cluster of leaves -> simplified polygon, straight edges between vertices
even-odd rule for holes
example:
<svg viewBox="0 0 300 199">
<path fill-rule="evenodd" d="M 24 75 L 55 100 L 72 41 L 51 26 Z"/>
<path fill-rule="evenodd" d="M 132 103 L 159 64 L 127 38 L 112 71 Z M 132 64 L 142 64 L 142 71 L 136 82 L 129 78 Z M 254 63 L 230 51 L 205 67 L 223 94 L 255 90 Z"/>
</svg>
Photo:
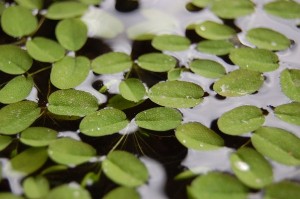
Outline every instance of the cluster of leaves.
<svg viewBox="0 0 300 199">
<path fill-rule="evenodd" d="M 113 182 L 121 186 L 103 196 L 107 199 L 118 198 L 127 195 L 131 198 L 141 198 L 135 188 L 146 183 L 149 177 L 146 166 L 139 158 L 130 152 L 112 149 L 102 157 L 90 143 L 68 138 L 60 138 L 56 129 L 35 125 L 44 115 L 57 120 L 75 120 L 79 122 L 79 133 L 89 137 L 103 137 L 118 133 L 130 125 L 126 110 L 151 101 L 155 106 L 136 113 L 133 118 L 140 131 L 144 129 L 159 132 L 172 130 L 178 142 L 189 149 L 202 150 L 213 150 L 225 146 L 225 142 L 220 134 L 198 122 L 190 122 L 184 123 L 180 109 L 198 107 L 205 99 L 205 92 L 199 84 L 180 80 L 181 72 L 193 73 L 202 78 L 214 79 L 213 90 L 215 94 L 225 97 L 240 97 L 257 92 L 264 85 L 264 73 L 279 70 L 279 59 L 274 51 L 287 50 L 291 45 L 290 39 L 275 30 L 263 27 L 250 29 L 246 34 L 246 38 L 255 48 L 237 44 L 236 30 L 228 25 L 211 21 L 207 21 L 189 26 L 202 40 L 194 46 L 188 37 L 173 34 L 151 35 L 151 45 L 156 51 L 140 55 L 136 60 L 124 52 L 110 52 L 99 55 L 93 59 L 77 54 L 87 41 L 88 26 L 79 18 L 87 11 L 89 5 L 100 4 L 99 0 L 55 1 L 48 5 L 42 0 L 16 0 L 14 5 L 0 2 L 1 31 L 16 42 L 0 44 L 0 72 L 10 77 L 8 81 L 2 83 L 0 91 L 0 151 L 9 150 L 9 166 L 23 177 L 24 198 L 79 198 L 88 199 L 92 197 L 85 188 L 89 183 L 99 181 L 102 172 Z M 234 177 L 220 172 L 213 172 L 196 177 L 187 189 L 189 198 L 246 198 L 251 189 L 265 189 L 265 198 L 285 198 L 287 194 L 292 198 L 299 193 L 299 184 L 287 181 L 273 183 L 273 171 L 268 159 L 287 165 L 300 166 L 300 139 L 291 132 L 274 127 L 264 126 L 265 116 L 261 108 L 253 105 L 242 105 L 226 112 L 218 118 L 217 125 L 222 134 L 238 136 L 251 132 L 251 140 L 229 156 Z M 282 91 L 292 102 L 274 107 L 274 114 L 281 120 L 294 125 L 300 125 L 300 69 L 284 69 L 279 77 Z M 222 19 L 233 19 L 252 14 L 255 8 L 254 3 L 248 0 L 191 0 L 192 4 L 200 8 L 208 6 L 214 14 Z M 86 80 L 91 70 L 95 75 L 103 76 L 118 73 L 127 73 L 118 86 L 120 93 L 111 97 L 106 84 L 99 91 L 109 96 L 108 104 L 101 104 L 95 96 L 86 91 L 77 90 L 76 87 Z M 81 183 L 53 185 L 47 178 L 47 174 L 65 170 L 93 161 L 99 167 L 98 172 L 90 172 L 81 179 Z M 194 47 L 198 52 L 219 56 L 226 56 L 239 68 L 228 73 L 222 64 L 216 61 L 198 58 L 189 62 L 188 66 L 180 66 L 177 59 L 164 51 L 184 51 Z M 288 19 L 300 17 L 300 5 L 293 1 L 278 0 L 264 5 L 265 12 L 271 15 Z M 51 70 L 49 77 L 49 89 L 47 95 L 47 105 L 26 99 L 32 90 L 39 87 L 34 78 L 43 70 Z M 167 79 L 151 85 L 134 76 L 140 71 L 150 74 L 167 74 Z M 49 38 L 36 34 L 47 20 L 55 22 L 55 38 Z M 0 193 L 0 198 L 23 198 L 9 193 Z M 139 35 L 138 40 L 149 39 L 149 35 Z M 48 66 L 36 69 L 37 62 Z M 15 142 L 25 146 L 20 150 Z M 52 165 L 44 168 L 51 159 Z M 48 9 L 45 14 L 42 9 Z M 38 10 L 37 14 L 32 10 Z"/>
</svg>

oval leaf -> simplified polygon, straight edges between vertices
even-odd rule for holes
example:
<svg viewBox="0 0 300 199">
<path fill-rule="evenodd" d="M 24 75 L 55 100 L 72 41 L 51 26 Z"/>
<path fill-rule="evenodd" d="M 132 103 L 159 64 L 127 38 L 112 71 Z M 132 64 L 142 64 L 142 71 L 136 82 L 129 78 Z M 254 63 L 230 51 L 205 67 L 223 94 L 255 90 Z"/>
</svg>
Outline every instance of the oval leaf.
<svg viewBox="0 0 300 199">
<path fill-rule="evenodd" d="M 300 165 L 300 139 L 296 136 L 289 132 L 283 129 L 272 127 L 262 127 L 255 131 L 251 139 L 253 145 L 257 150 L 257 151 L 266 156 L 274 160 L 283 164 L 290 165 Z"/>
<path fill-rule="evenodd" d="M 282 120 L 289 123 L 297 125 L 300 125 L 300 103 L 296 102 L 291 102 L 293 103 L 285 104 L 281 105 L 276 107 L 274 111 L 275 115 Z"/>
<path fill-rule="evenodd" d="M 218 23 L 211 21 L 205 21 L 200 24 L 196 25 L 195 30 L 198 35 L 206 39 L 215 40 L 219 40 L 228 39 L 235 35 L 235 30 L 228 26 L 223 24 Z"/>
<path fill-rule="evenodd" d="M 142 55 L 138 58 L 137 62 L 140 67 L 146 70 L 154 72 L 166 72 L 174 68 L 175 67 L 177 62 L 175 58 L 169 55 L 164 54 L 160 53 L 149 53 L 147 54 Z"/>
<path fill-rule="evenodd" d="M 11 74 L 22 74 L 29 70 L 32 65 L 33 61 L 26 51 L 16 46 L 10 45 L 0 45 L 0 70 L 6 73 Z M 18 59 L 15 58 L 18 57 Z"/>
<path fill-rule="evenodd" d="M 20 136 L 20 141 L 25 144 L 28 145 L 35 147 L 47 146 L 48 145 L 54 140 L 57 138 L 57 131 L 53 130 L 49 128 L 43 127 L 30 127 L 20 133 L 22 134 Z"/>
<path fill-rule="evenodd" d="M 127 198 L 134 199 L 139 199 L 141 198 L 139 194 L 135 189 L 127 187 L 119 187 L 117 188 L 116 188 L 111 191 L 104 196 L 103 199 L 123 199 L 125 195 Z"/>
<path fill-rule="evenodd" d="M 224 67 L 219 63 L 215 61 L 203 59 L 202 60 L 198 59 L 195 59 L 197 60 L 193 60 L 190 64 L 190 69 L 196 74 L 209 78 L 219 78 L 225 75 L 226 71 Z"/>
<path fill-rule="evenodd" d="M 16 2 L 23 7 L 30 9 L 42 9 L 43 7 L 44 0 L 15 0 L 15 2 Z"/>
<path fill-rule="evenodd" d="M 265 190 L 264 198 L 262 199 L 288 199 L 286 198 L 293 199 L 298 199 L 298 198 L 300 194 L 300 187 L 299 183 L 292 182 L 288 181 L 280 181 L 282 182 L 275 183 L 266 187 Z"/>
<path fill-rule="evenodd" d="M 3 199 L 25 199 L 23 197 L 14 195 L 13 193 L 3 192 L 0 193 L 0 198 Z"/>
<path fill-rule="evenodd" d="M 42 176 L 38 176 L 36 177 L 29 177 L 25 179 L 23 183 L 23 187 L 26 197 L 31 198 L 43 198 L 48 194 L 50 187 L 48 180 L 44 177 Z"/>
<path fill-rule="evenodd" d="M 230 156 L 231 167 L 237 178 L 249 187 L 256 189 L 259 189 L 264 187 L 267 185 L 272 183 L 273 179 L 272 167 L 268 161 L 259 153 L 255 150 L 251 148 L 244 147 L 242 148 L 241 148 Z"/>
<path fill-rule="evenodd" d="M 215 0 L 194 0 L 190 1 L 193 2 L 191 3 L 198 7 L 203 8 L 209 5 L 211 5 L 211 3 Z"/>
<path fill-rule="evenodd" d="M 265 118 L 263 114 L 262 110 L 254 106 L 249 105 L 245 105 L 243 106 L 237 107 L 225 113 L 218 119 L 217 124 L 220 130 L 225 133 L 231 135 L 238 135 L 250 132 L 255 130 L 262 126 L 265 121 Z"/>
<path fill-rule="evenodd" d="M 283 0 L 278 0 L 276 1 L 272 1 L 264 5 L 264 9 L 267 13 L 280 17 L 288 19 L 291 19 L 300 18 L 300 5 L 299 3 L 292 0 L 287 0 L 289 1 Z M 285 12 L 288 10 L 290 12 Z"/>
<path fill-rule="evenodd" d="M 45 198 L 46 199 L 62 198 L 67 199 L 90 199 L 92 198 L 89 192 L 80 186 L 75 183 L 71 183 L 73 184 L 64 184 L 54 188 L 49 193 Z"/>
<path fill-rule="evenodd" d="M 70 166 L 75 166 L 83 163 L 88 161 L 93 157 L 96 155 L 96 151 L 93 147 L 86 143 L 69 138 L 61 138 L 54 141 L 53 141 L 49 144 L 48 151 L 49 157 L 54 161 L 60 164 L 62 164 Z"/>
<path fill-rule="evenodd" d="M 148 94 L 151 101 L 158 104 L 162 106 L 177 108 L 186 108 L 193 107 L 197 105 L 201 102 L 202 102 L 202 97 L 204 94 L 204 92 L 202 88 L 196 84 L 190 82 L 180 81 L 174 80 L 176 81 L 171 81 L 161 82 L 156 84 L 150 89 Z"/>
<path fill-rule="evenodd" d="M 263 49 L 242 48 L 238 48 L 231 51 L 229 56 L 231 61 L 235 64 L 239 66 L 240 68 L 261 72 L 267 72 L 276 70 L 279 66 L 279 60 L 276 54 L 271 51 Z"/>
<path fill-rule="evenodd" d="M 114 151 L 110 153 L 109 153 L 105 160 L 102 163 L 103 172 L 104 172 L 107 177 L 116 183 L 127 187 L 136 187 L 141 185 L 145 183 L 148 179 L 148 173 L 147 169 L 143 163 L 137 158 L 133 155 L 127 152 L 123 151 Z"/>
<path fill-rule="evenodd" d="M 205 53 L 217 55 L 225 55 L 229 53 L 233 48 L 234 50 L 234 45 L 230 42 L 226 40 L 205 40 L 200 42 L 199 42 L 196 48 L 199 51 Z"/>
<path fill-rule="evenodd" d="M 146 91 L 145 87 L 142 82 L 138 79 L 133 78 L 129 78 L 121 82 L 119 86 L 119 90 L 122 97 L 128 100 L 135 102 L 137 102 L 143 99 L 146 93 Z"/>
<path fill-rule="evenodd" d="M 67 56 L 60 60 L 53 64 L 53 65 L 50 76 L 51 83 L 58 88 L 63 89 L 73 88 L 77 86 L 83 82 L 86 78 L 87 77 L 90 70 L 90 60 L 85 57 L 80 56 L 75 58 Z"/>
<path fill-rule="evenodd" d="M 153 38 L 151 43 L 153 47 L 159 50 L 166 51 L 180 51 L 187 50 L 189 47 L 191 43 L 189 39 L 185 37 L 178 35 L 169 35 L 165 34 L 167 35 L 160 35 L 156 36 Z"/>
<path fill-rule="evenodd" d="M 177 110 L 172 108 L 160 107 L 155 107 L 157 108 L 152 108 L 141 112 L 136 115 L 135 120 L 135 121 L 139 127 L 156 131 L 165 131 L 173 129 L 180 125 L 182 120 L 182 116 L 180 112 Z"/>
<path fill-rule="evenodd" d="M 12 134 L 16 134 L 29 127 L 40 115 L 40 111 L 41 109 L 39 108 L 37 103 L 30 101 L 22 101 L 20 102 L 14 103 L 6 106 L 1 109 L 0 110 L 0 132 L 3 134 L 11 135 Z"/>
<path fill-rule="evenodd" d="M 201 150 L 212 150 L 217 149 L 222 146 L 224 146 L 224 140 L 217 134 L 212 130 L 208 128 L 200 123 L 196 122 L 190 122 L 181 125 L 177 127 L 175 131 L 175 135 L 177 139 L 180 143 L 188 148 L 192 149 Z"/>
<path fill-rule="evenodd" d="M 56 2 L 51 4 L 47 11 L 46 16 L 47 18 L 57 20 L 69 18 L 76 17 L 83 15 L 86 11 L 88 7 L 88 6 L 82 3 L 74 1 L 67 1 L 65 2 Z"/>
<path fill-rule="evenodd" d="M 98 103 L 96 97 L 95 97 L 89 93 L 82 91 L 72 89 L 68 89 L 66 90 L 59 90 L 52 93 L 49 97 L 48 102 L 49 102 L 48 107 L 47 107 L 50 112 L 58 115 L 75 116 L 79 116 L 81 117 L 94 112 L 98 109 Z"/>
<path fill-rule="evenodd" d="M 213 90 L 219 94 L 220 95 L 227 97 L 234 97 L 241 96 L 253 93 L 258 90 L 259 90 L 262 85 L 264 81 L 264 78 L 262 74 L 258 72 L 242 69 L 238 69 L 240 70 L 235 70 L 224 76 L 214 83 L 213 88 Z"/>
<path fill-rule="evenodd" d="M 124 99 L 121 95 L 114 95 L 114 96 L 110 98 L 108 103 L 108 107 L 112 107 L 120 110 L 123 110 L 134 107 L 138 105 L 142 102 L 144 101 L 138 101 L 140 102 L 136 103 L 135 102 Z"/>
<path fill-rule="evenodd" d="M 10 136 L 0 135 L 0 151 L 4 150 L 13 140 Z"/>
<path fill-rule="evenodd" d="M 296 69 L 287 69 L 283 70 L 280 76 L 280 80 L 281 88 L 282 92 L 288 97 L 293 100 L 300 102 L 300 83 L 299 85 L 300 79 L 300 70 Z"/>
<path fill-rule="evenodd" d="M 54 62 L 59 60 L 64 57 L 65 51 L 63 47 L 59 45 L 56 41 L 49 39 L 41 37 L 36 37 L 31 40 L 28 40 L 26 43 L 26 47 L 28 52 L 31 57 L 38 61 L 45 62 Z"/>
</svg>

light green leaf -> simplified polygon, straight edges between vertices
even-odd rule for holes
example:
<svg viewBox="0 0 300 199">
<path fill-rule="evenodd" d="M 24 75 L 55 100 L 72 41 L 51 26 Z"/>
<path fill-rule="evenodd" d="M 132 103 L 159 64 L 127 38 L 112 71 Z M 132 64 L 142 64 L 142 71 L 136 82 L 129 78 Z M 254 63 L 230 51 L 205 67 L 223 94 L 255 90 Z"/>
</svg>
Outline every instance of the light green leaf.
<svg viewBox="0 0 300 199">
<path fill-rule="evenodd" d="M 206 39 L 215 40 L 219 40 L 228 39 L 234 36 L 236 32 L 235 31 L 234 29 L 233 29 L 229 26 L 212 21 L 205 21 L 200 24 L 197 24 L 195 28 L 196 33 L 200 36 Z"/>
<path fill-rule="evenodd" d="M 68 89 L 66 90 L 59 90 L 54 92 L 49 96 L 48 101 L 49 102 L 48 107 L 47 107 L 50 112 L 58 115 L 73 116 L 79 116 L 81 117 L 94 112 L 98 109 L 98 103 L 96 97 L 95 97 L 89 93 L 82 91 L 72 89 Z"/>
<path fill-rule="evenodd" d="M 40 115 L 40 111 L 41 109 L 39 108 L 37 103 L 30 101 L 23 101 L 11 104 L 10 104 L 0 109 L 0 132 L 3 134 L 9 135 L 16 134 L 29 127 Z"/>
<path fill-rule="evenodd" d="M 197 60 L 193 60 L 190 64 L 190 69 L 196 74 L 209 78 L 219 78 L 225 75 L 226 74 L 226 70 L 225 69 L 221 64 L 217 62 L 212 60 L 202 59 L 195 59 Z"/>
<path fill-rule="evenodd" d="M 195 6 L 203 8 L 212 4 L 214 0 L 193 0 L 191 1 L 193 5 L 194 3 Z"/>
<path fill-rule="evenodd" d="M 46 148 L 29 148 L 12 158 L 10 164 L 11 162 L 12 169 L 21 173 L 25 175 L 28 175 L 34 172 L 44 165 L 45 162 L 47 161 L 48 157 Z"/>
<path fill-rule="evenodd" d="M 286 69 L 281 72 L 280 79 L 281 89 L 284 94 L 289 98 L 292 100 L 299 102 L 300 102 L 300 70 L 296 69 Z"/>
<path fill-rule="evenodd" d="M 87 39 L 87 26 L 79 19 L 72 18 L 70 19 L 65 19 L 59 22 L 56 27 L 55 30 L 55 34 L 58 41 L 64 48 L 68 50 L 75 51 L 79 50 L 85 43 Z"/>
<path fill-rule="evenodd" d="M 243 16 L 248 15 L 254 12 L 254 6 L 255 6 L 253 2 L 249 0 L 214 0 L 212 4 L 211 10 L 218 16 L 225 19 L 234 19 Z"/>
<path fill-rule="evenodd" d="M 92 69 L 95 73 L 102 74 L 109 74 L 118 73 L 128 69 L 131 68 L 132 64 L 132 60 L 131 60 L 130 56 L 124 53 L 118 52 L 110 52 L 105 54 L 104 54 L 97 57 L 92 61 Z"/>
<path fill-rule="evenodd" d="M 271 184 L 273 180 L 273 176 L 272 167 L 268 161 L 259 153 L 255 150 L 251 148 L 245 147 L 243 147 L 238 150 L 230 156 L 231 167 L 233 171 L 239 180 L 249 187 L 256 189 L 259 189 L 264 187 L 267 185 Z"/>
<path fill-rule="evenodd" d="M 128 187 L 135 187 L 139 186 L 143 184 L 147 181 L 149 176 L 148 173 L 147 169 L 143 163 L 136 157 L 134 155 L 124 151 L 114 151 L 110 153 L 109 153 L 105 160 L 102 163 L 103 172 L 104 172 L 106 176 L 114 182 L 121 185 Z"/>
<path fill-rule="evenodd" d="M 259 90 L 262 85 L 264 81 L 264 78 L 262 74 L 258 72 L 244 69 L 238 69 L 240 70 L 235 70 L 224 76 L 214 83 L 213 88 L 214 91 L 216 92 L 220 95 L 227 97 L 234 97 L 241 96 L 253 93 L 258 90 Z"/>
<path fill-rule="evenodd" d="M 292 0 L 275 0 L 277 1 L 272 1 L 264 5 L 264 10 L 269 14 L 284 18 L 289 19 L 291 19 L 300 18 L 300 5 L 299 3 Z M 285 11 L 289 10 L 288 11 L 288 12 Z"/>
<path fill-rule="evenodd" d="M 199 51 L 205 53 L 217 55 L 225 55 L 229 53 L 233 48 L 234 50 L 234 45 L 230 42 L 226 40 L 205 40 L 200 42 L 199 42 L 196 48 Z"/>
<path fill-rule="evenodd" d="M 33 61 L 26 51 L 16 46 L 10 45 L 0 45 L 0 70 L 6 73 L 11 74 L 20 74 L 24 73 L 28 70 L 29 70 L 32 65 Z M 15 58 L 17 57 L 18 59 Z"/>
<path fill-rule="evenodd" d="M 92 199 L 92 198 L 89 192 L 85 189 L 75 183 L 73 184 L 64 184 L 54 188 L 49 193 L 45 198 L 46 199 Z"/>
<path fill-rule="evenodd" d="M 265 188 L 265 193 L 263 199 L 298 199 L 300 194 L 300 184 L 295 182 L 287 181 L 282 181 L 270 185 Z"/>
<path fill-rule="evenodd" d="M 137 61 L 137 64 L 142 68 L 149 71 L 156 72 L 165 72 L 170 70 L 174 68 L 175 67 L 177 62 L 175 58 L 169 55 L 164 54 L 160 53 L 147 53 L 149 54 L 144 54 L 139 57 Z"/>
<path fill-rule="evenodd" d="M 93 113 L 86 116 L 81 122 L 79 127 L 81 132 L 86 135 L 91 136 L 100 136 L 109 135 L 117 132 L 121 130 L 127 126 L 128 122 L 125 113 L 117 109 L 113 108 L 106 108 Z"/>
<path fill-rule="evenodd" d="M 44 198 L 48 193 L 50 189 L 50 186 L 48 181 L 47 178 L 46 178 L 42 176 L 37 176 L 35 177 L 30 177 L 26 178 L 23 182 L 23 187 L 26 197 L 31 198 Z"/>
<path fill-rule="evenodd" d="M 0 135 L 0 151 L 4 150 L 13 140 L 10 136 Z"/>
<path fill-rule="evenodd" d="M 198 122 L 190 122 L 181 125 L 177 127 L 175 131 L 175 135 L 177 139 L 181 144 L 190 149 L 203 150 L 212 150 L 217 149 L 223 146 L 224 146 L 224 140 L 216 133 L 212 130 Z"/>
<path fill-rule="evenodd" d="M 31 33 L 37 28 L 38 24 L 37 18 L 36 17 L 32 15 L 31 11 L 21 6 L 10 6 L 3 11 L 1 18 L 1 26 L 3 31 L 7 34 L 13 37 L 22 37 Z"/>
<path fill-rule="evenodd" d="M 283 129 L 272 127 L 262 127 L 255 131 L 251 138 L 252 143 L 256 150 L 265 156 L 283 164 L 290 165 L 300 165 L 300 139 L 293 134 Z"/>
<path fill-rule="evenodd" d="M 255 130 L 262 126 L 265 121 L 265 118 L 263 114 L 262 110 L 255 106 L 248 105 L 244 105 L 235 108 L 225 113 L 218 119 L 217 124 L 220 130 L 224 133 L 231 135 L 238 135 L 250 132 Z"/>
<path fill-rule="evenodd" d="M 88 58 L 82 56 L 76 57 L 71 57 L 67 56 L 57 62 L 54 63 L 52 68 L 51 70 L 50 79 L 52 84 L 58 88 L 62 89 L 66 89 L 73 88 L 77 86 L 83 82 L 86 78 L 87 77 L 90 70 L 90 62 Z"/>
<path fill-rule="evenodd" d="M 11 193 L 7 192 L 1 192 L 0 195 L 0 199 L 25 199 L 23 197 L 15 195 Z"/>
<path fill-rule="evenodd" d="M 41 9 L 43 8 L 44 0 L 15 0 L 15 2 L 17 2 L 20 6 L 30 9 Z"/>
<path fill-rule="evenodd" d="M 79 2 L 89 5 L 99 4 L 103 1 L 101 0 L 79 0 Z"/>
<path fill-rule="evenodd" d="M 119 90 L 122 97 L 126 99 L 134 102 L 138 102 L 143 99 L 146 93 L 146 91 L 145 87 L 142 82 L 138 79 L 134 78 L 130 78 L 121 82 L 119 86 Z"/>
<path fill-rule="evenodd" d="M 171 81 L 175 80 L 179 80 L 182 72 L 186 70 L 182 68 L 175 68 L 170 70 L 169 69 L 167 76 L 168 76 L 168 80 Z"/>
<path fill-rule="evenodd" d="M 296 102 L 294 102 L 287 104 L 283 104 L 279 106 L 276 107 L 274 111 L 275 115 L 282 120 L 289 123 L 297 125 L 300 125 L 300 103 Z"/>
<path fill-rule="evenodd" d="M 59 164 L 60 165 L 55 165 L 47 167 L 47 168 L 40 172 L 42 173 L 39 174 L 44 175 L 58 172 L 64 172 L 68 170 L 69 168 L 68 166 Z"/>
<path fill-rule="evenodd" d="M 160 107 L 155 107 L 157 108 L 152 108 L 141 112 L 136 115 L 135 117 L 135 121 L 139 127 L 156 131 L 165 131 L 173 129 L 180 125 L 182 120 L 182 116 L 180 112 L 177 110 L 172 108 Z"/>
<path fill-rule="evenodd" d="M 183 51 L 188 49 L 191 43 L 189 39 L 185 37 L 178 35 L 173 35 L 163 34 L 165 35 L 160 35 L 156 36 L 153 38 L 151 43 L 153 47 L 159 50 L 166 51 Z"/>
<path fill-rule="evenodd" d="M 172 81 L 160 82 L 151 87 L 148 94 L 151 101 L 162 106 L 177 108 L 186 108 L 193 107 L 197 105 L 202 102 L 202 97 L 204 93 L 203 89 L 198 85 L 190 82 L 180 81 L 174 80 L 176 81 Z"/>
<path fill-rule="evenodd" d="M 210 172 L 208 173 L 200 176 L 193 180 L 191 185 L 187 187 L 187 191 L 190 198 L 201 199 L 199 198 L 224 199 L 245 199 L 247 198 L 248 190 L 246 186 L 245 186 L 239 181 L 234 177 L 228 174 L 225 174 L 217 172 Z"/>
<path fill-rule="evenodd" d="M 141 198 L 139 194 L 135 189 L 127 187 L 119 187 L 117 188 L 116 188 L 111 191 L 104 196 L 103 199 L 124 199 L 124 196 L 129 199 L 139 199 Z"/>
<path fill-rule="evenodd" d="M 121 95 L 115 95 L 109 99 L 108 104 L 107 106 L 110 107 L 117 108 L 115 109 L 123 110 L 131 108 L 136 106 L 143 102 L 144 101 L 138 101 L 140 102 L 136 103 L 135 102 L 124 99 Z"/>
<path fill-rule="evenodd" d="M 26 43 L 26 47 L 29 54 L 32 58 L 38 61 L 45 62 L 54 62 L 59 60 L 64 57 L 65 51 L 63 47 L 59 45 L 56 41 L 47 38 L 41 37 L 36 37 L 31 40 L 28 40 Z"/>
<path fill-rule="evenodd" d="M 17 76 L 8 82 L 0 91 L 0 102 L 6 104 L 14 103 L 20 101 L 24 99 L 28 96 L 32 89 L 33 85 L 33 81 L 32 77 Z"/>
<path fill-rule="evenodd" d="M 51 4 L 47 11 L 46 16 L 46 17 L 50 19 L 57 20 L 63 19 L 76 17 L 80 16 L 84 14 L 88 8 L 88 6 L 82 3 L 74 1 L 66 1 L 62 2 L 56 2 Z"/>
<path fill-rule="evenodd" d="M 71 166 L 75 166 L 83 163 L 88 161 L 93 157 L 96 155 L 96 151 L 93 147 L 86 143 L 69 138 L 60 138 L 50 143 L 48 149 L 48 153 L 50 158 L 57 163 Z"/>
<path fill-rule="evenodd" d="M 279 60 L 276 54 L 271 51 L 263 49 L 243 48 L 238 48 L 231 51 L 229 57 L 232 62 L 237 65 L 241 68 L 260 72 L 267 72 L 276 70 L 279 66 Z"/>
<path fill-rule="evenodd" d="M 30 127 L 21 132 L 20 139 L 21 142 L 27 145 L 35 147 L 47 146 L 48 145 L 54 140 L 57 138 L 57 131 L 53 130 L 49 128 L 43 127 Z"/>
<path fill-rule="evenodd" d="M 265 28 L 253 28 L 248 31 L 246 35 L 246 39 L 259 48 L 271 50 L 283 50 L 287 49 L 291 45 L 291 41 L 284 35 L 271 29 Z"/>
</svg>

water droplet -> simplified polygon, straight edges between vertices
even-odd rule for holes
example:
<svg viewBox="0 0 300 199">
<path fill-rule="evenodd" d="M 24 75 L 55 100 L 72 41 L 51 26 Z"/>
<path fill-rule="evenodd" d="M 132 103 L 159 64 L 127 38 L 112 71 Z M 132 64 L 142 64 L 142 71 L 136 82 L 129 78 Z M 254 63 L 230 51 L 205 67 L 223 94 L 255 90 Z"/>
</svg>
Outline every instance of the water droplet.
<svg viewBox="0 0 300 199">
<path fill-rule="evenodd" d="M 239 170 L 243 171 L 247 171 L 251 168 L 250 167 L 247 163 L 240 161 L 239 161 L 235 163 L 235 165 Z"/>
</svg>

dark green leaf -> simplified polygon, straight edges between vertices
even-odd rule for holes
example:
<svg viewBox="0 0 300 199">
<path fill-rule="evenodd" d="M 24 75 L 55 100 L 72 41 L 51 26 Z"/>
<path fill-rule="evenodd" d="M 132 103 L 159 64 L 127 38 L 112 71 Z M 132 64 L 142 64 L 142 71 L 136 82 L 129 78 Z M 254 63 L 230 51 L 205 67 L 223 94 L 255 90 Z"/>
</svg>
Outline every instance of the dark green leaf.
<svg viewBox="0 0 300 199">
<path fill-rule="evenodd" d="M 121 95 L 115 95 L 109 99 L 108 103 L 108 107 L 112 107 L 120 110 L 123 110 L 134 107 L 138 105 L 144 101 L 140 101 L 137 103 L 124 99 Z"/>
<path fill-rule="evenodd" d="M 7 192 L 1 192 L 0 194 L 0 198 L 3 199 L 25 199 L 23 197 L 15 195 L 11 193 Z"/>
<path fill-rule="evenodd" d="M 164 54 L 160 53 L 150 53 L 139 56 L 137 63 L 140 67 L 146 70 L 154 72 L 165 72 L 170 70 L 174 68 L 175 67 L 177 62 L 175 58 L 169 55 Z"/>
<path fill-rule="evenodd" d="M 263 199 L 298 199 L 300 194 L 300 184 L 298 183 L 293 182 L 289 181 L 280 181 L 282 182 L 275 183 L 266 187 L 264 197 Z"/>
<path fill-rule="evenodd" d="M 283 70 L 280 76 L 280 79 L 281 89 L 284 94 L 292 100 L 294 100 L 298 102 L 300 102 L 300 70 L 296 69 L 287 69 Z"/>
<path fill-rule="evenodd" d="M 143 99 L 146 93 L 146 91 L 145 87 L 142 82 L 138 79 L 134 78 L 130 78 L 121 82 L 119 86 L 119 90 L 122 97 L 126 99 L 134 102 L 138 102 Z"/>
<path fill-rule="evenodd" d="M 139 194 L 135 189 L 127 187 L 119 187 L 117 188 L 116 188 L 111 191 L 104 196 L 103 199 L 124 199 L 124 196 L 129 199 L 139 199 L 141 198 Z"/>
<path fill-rule="evenodd" d="M 54 188 L 49 193 L 45 198 L 46 199 L 92 199 L 92 198 L 89 192 L 80 186 L 75 183 L 73 184 L 64 184 Z"/>
<path fill-rule="evenodd" d="M 296 102 L 291 102 L 293 103 L 285 104 L 281 105 L 276 107 L 274 111 L 275 115 L 279 118 L 286 122 L 297 125 L 300 125 L 300 103 Z"/>
<path fill-rule="evenodd" d="M 44 2 L 44 0 L 15 0 L 15 2 L 16 2 L 20 5 L 26 8 L 31 9 L 42 9 Z"/>
<path fill-rule="evenodd" d="M 0 135 L 0 151 L 4 150 L 13 140 L 10 136 Z"/>
</svg>

